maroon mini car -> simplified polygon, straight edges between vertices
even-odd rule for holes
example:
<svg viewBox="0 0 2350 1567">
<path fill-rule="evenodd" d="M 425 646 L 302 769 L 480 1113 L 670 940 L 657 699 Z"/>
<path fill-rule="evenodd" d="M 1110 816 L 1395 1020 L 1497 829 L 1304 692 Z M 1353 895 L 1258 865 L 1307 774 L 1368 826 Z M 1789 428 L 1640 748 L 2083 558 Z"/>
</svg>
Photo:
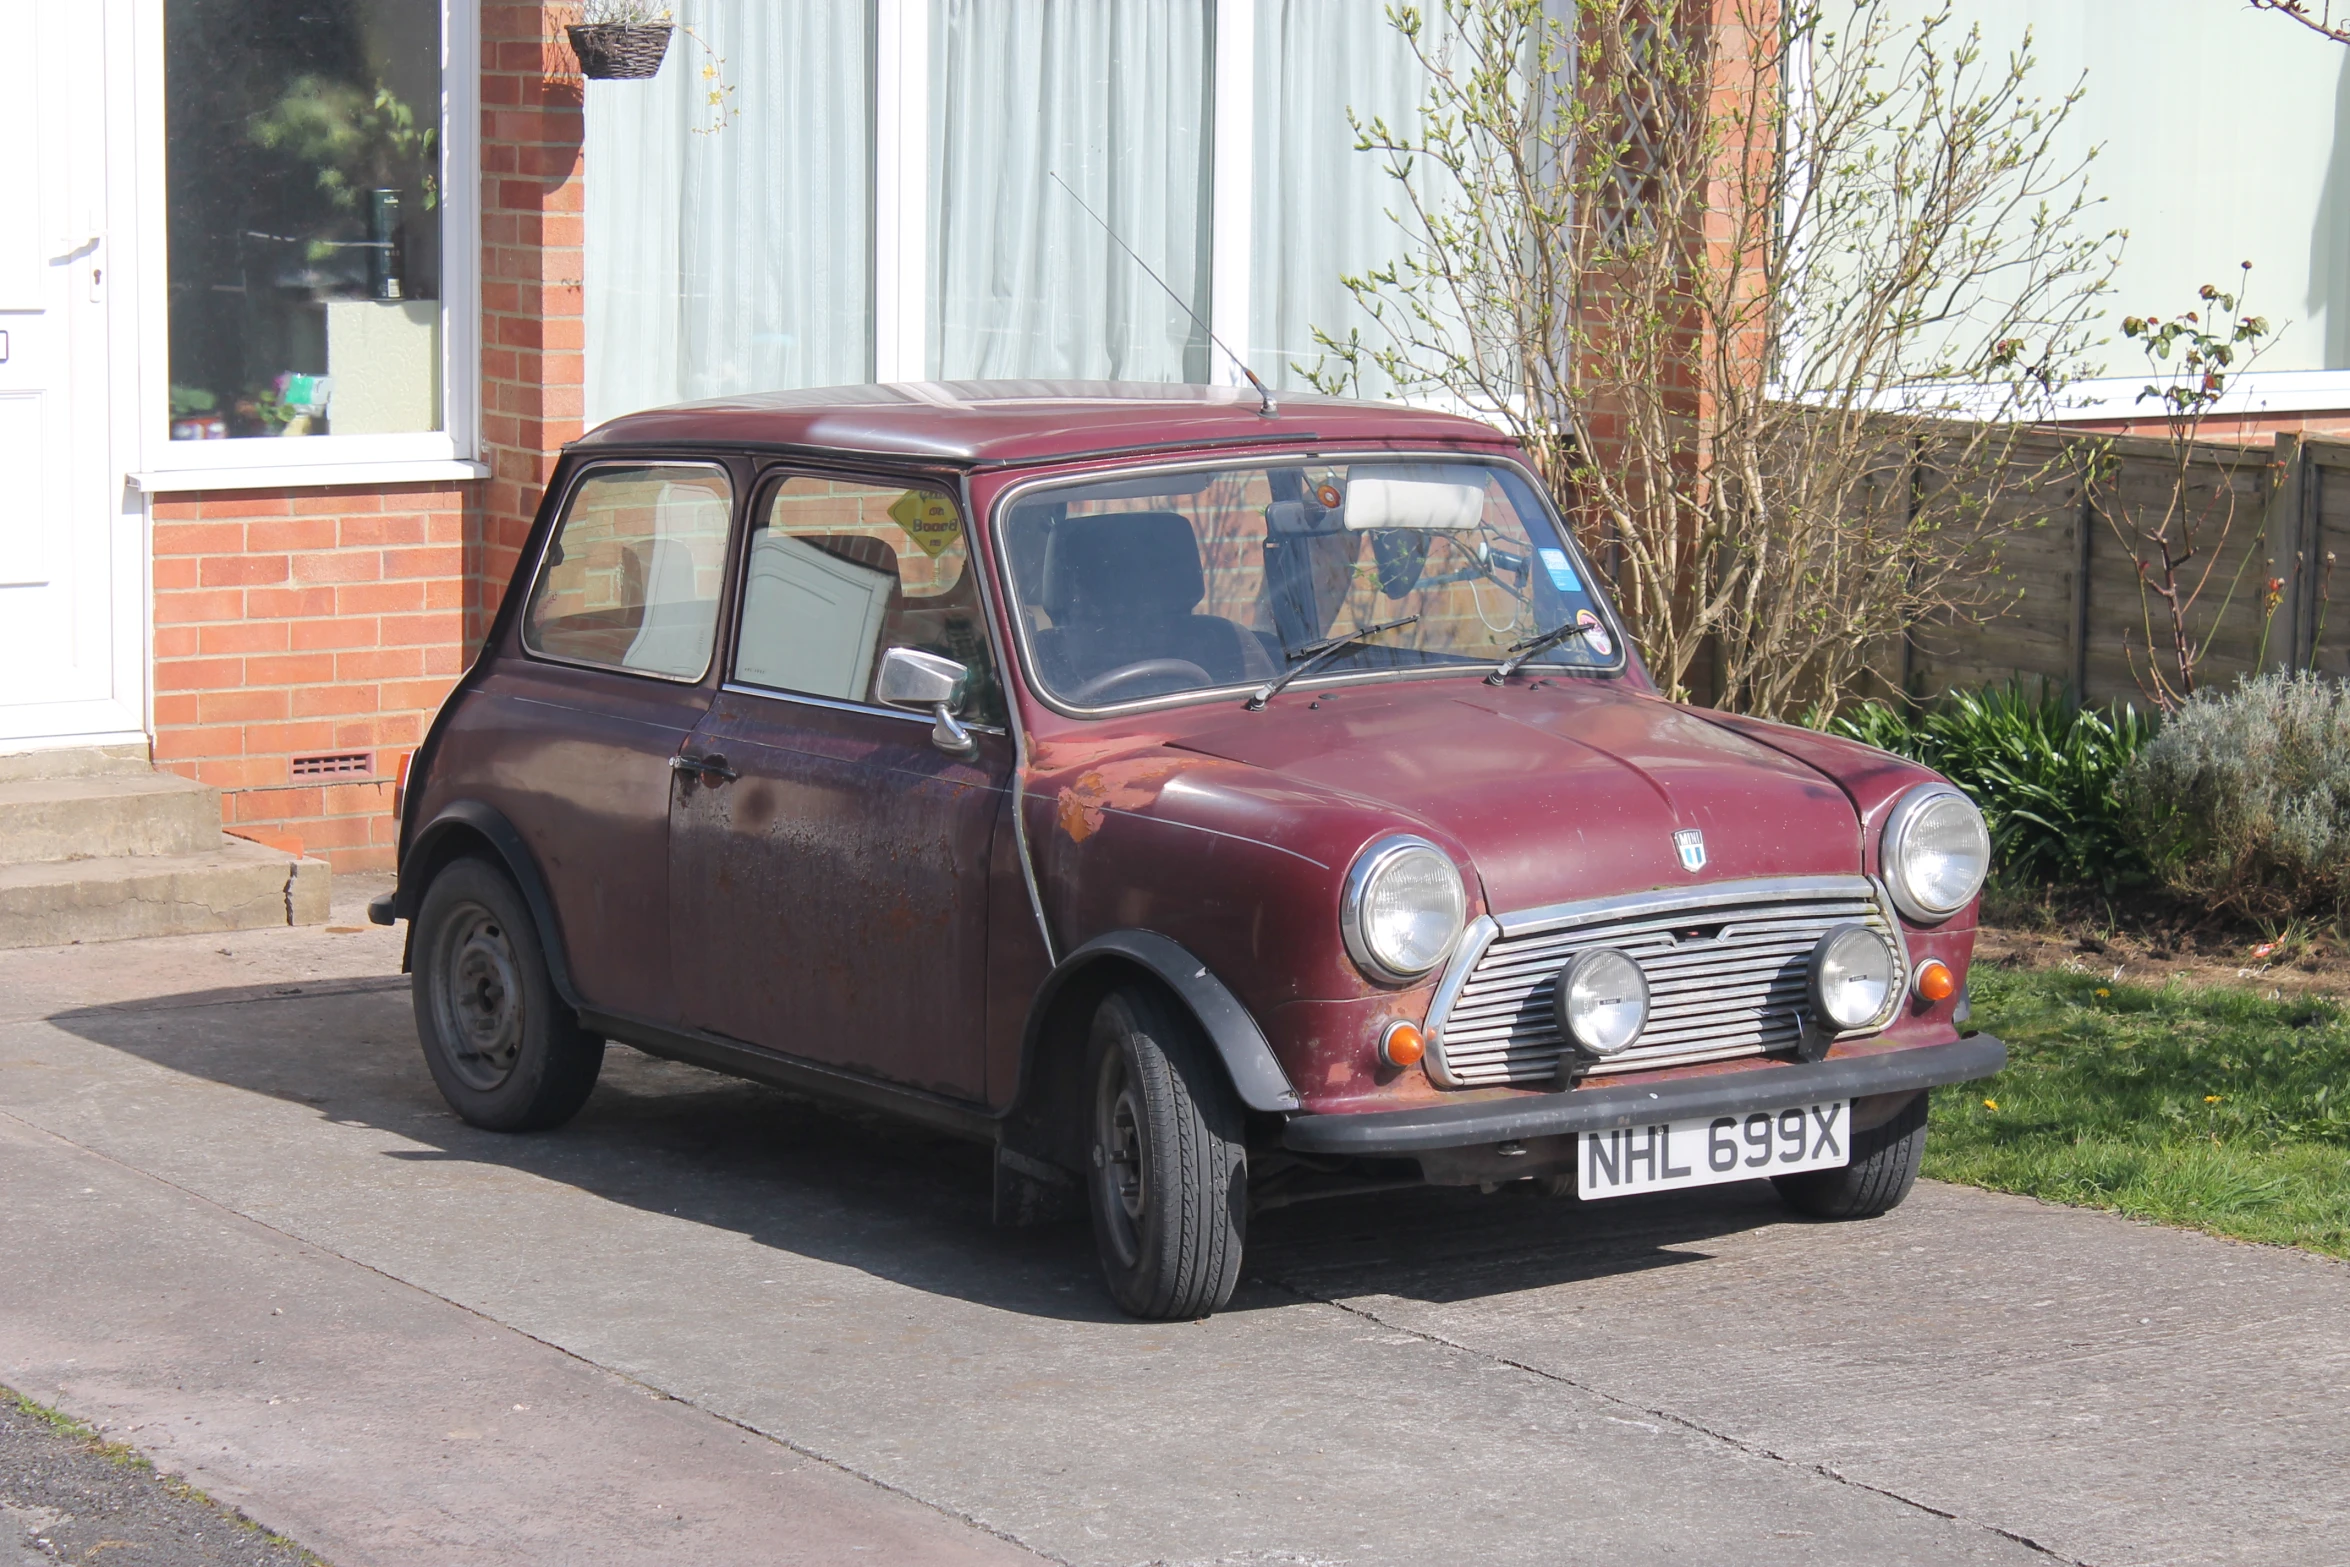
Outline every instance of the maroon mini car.
<svg viewBox="0 0 2350 1567">
<path fill-rule="evenodd" d="M 1650 683 L 1589 565 L 1510 441 L 1475 421 L 1389 406 L 1164 386 L 988 384 L 857 388 L 734 399 L 625 417 L 565 453 L 486 645 L 433 724 L 404 791 L 398 889 L 370 912 L 405 920 L 423 1053 L 452 1106 L 485 1128 L 549 1128 L 577 1112 L 596 1081 L 605 1041 L 903 1115 L 993 1144 L 998 1221 L 1029 1222 L 1088 1206 L 1112 1294 L 1136 1315 L 1197 1317 L 1228 1300 L 1253 1208 L 1413 1182 L 1493 1186 L 1523 1180 L 1587 1200 L 1765 1177 L 1803 1214 L 1862 1217 L 1903 1200 L 1923 1152 L 1926 1088 L 1995 1072 L 2004 1047 L 1966 1027 L 1965 977 L 1990 845 L 1975 807 L 1935 774 L 1855 743 L 1667 702 Z"/>
</svg>

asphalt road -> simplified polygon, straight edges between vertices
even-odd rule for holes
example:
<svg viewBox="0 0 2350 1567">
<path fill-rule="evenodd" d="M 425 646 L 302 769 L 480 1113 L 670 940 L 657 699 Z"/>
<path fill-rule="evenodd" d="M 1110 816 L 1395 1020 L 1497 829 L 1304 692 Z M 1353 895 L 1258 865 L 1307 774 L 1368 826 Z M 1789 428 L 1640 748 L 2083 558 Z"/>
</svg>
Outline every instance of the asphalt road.
<svg viewBox="0 0 2350 1567">
<path fill-rule="evenodd" d="M 142 1466 L 24 1411 L 0 1391 L 0 1567 L 50 1567 L 54 1564 L 104 1561 L 107 1567 L 312 1567 L 315 1559 Z"/>
<path fill-rule="evenodd" d="M 1847 1226 L 1790 1222 L 1765 1186 L 1584 1207 L 1519 1193 L 1418 1192 L 1288 1208 L 1262 1218 L 1235 1307 L 1205 1324 L 1135 1325 L 1107 1307 L 1083 1229 L 992 1230 L 982 1151 L 616 1049 L 583 1118 L 560 1133 L 516 1139 L 469 1130 L 444 1111 L 418 1056 L 391 933 L 340 927 L 0 955 L 0 1378 L 128 1440 L 214 1495 L 337 1563 L 1011 1561 L 1094 1563 L 2174 1563 L 2350 1560 L 2350 1267 L 1930 1183 L 1888 1219 Z M 351 925 L 366 885 L 337 889 Z"/>
</svg>

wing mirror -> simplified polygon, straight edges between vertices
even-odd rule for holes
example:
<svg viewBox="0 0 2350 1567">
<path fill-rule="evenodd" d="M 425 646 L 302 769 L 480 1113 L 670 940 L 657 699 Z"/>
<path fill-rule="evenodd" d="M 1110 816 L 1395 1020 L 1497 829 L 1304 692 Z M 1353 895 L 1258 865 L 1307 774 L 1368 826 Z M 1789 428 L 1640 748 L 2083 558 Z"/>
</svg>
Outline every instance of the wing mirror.
<svg viewBox="0 0 2350 1567">
<path fill-rule="evenodd" d="M 964 664 L 939 655 L 908 647 L 890 647 L 884 651 L 874 686 L 875 701 L 889 706 L 933 710 L 932 743 L 949 755 L 966 756 L 976 751 L 976 739 L 954 716 L 963 703 L 971 671 Z"/>
</svg>

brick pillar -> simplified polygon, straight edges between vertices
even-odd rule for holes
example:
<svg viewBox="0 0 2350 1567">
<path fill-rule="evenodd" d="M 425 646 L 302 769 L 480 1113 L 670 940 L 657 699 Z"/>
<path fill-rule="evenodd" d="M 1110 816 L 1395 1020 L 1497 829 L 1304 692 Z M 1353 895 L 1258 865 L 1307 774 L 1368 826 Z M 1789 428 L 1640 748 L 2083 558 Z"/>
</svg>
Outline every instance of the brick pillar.
<svg viewBox="0 0 2350 1567">
<path fill-rule="evenodd" d="M 503 594 L 560 447 L 581 433 L 584 410 L 583 229 L 583 86 L 561 27 L 576 8 L 563 5 L 486 0 L 482 7 L 482 456 L 492 471 L 469 518 L 466 569 L 467 646 L 477 647 Z"/>
</svg>

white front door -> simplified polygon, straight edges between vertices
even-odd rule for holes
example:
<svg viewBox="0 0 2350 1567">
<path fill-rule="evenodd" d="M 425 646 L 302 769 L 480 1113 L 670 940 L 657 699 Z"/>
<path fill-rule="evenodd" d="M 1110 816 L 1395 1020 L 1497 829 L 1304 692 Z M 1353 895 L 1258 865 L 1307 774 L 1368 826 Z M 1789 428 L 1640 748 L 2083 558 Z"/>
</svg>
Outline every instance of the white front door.
<svg viewBox="0 0 2350 1567">
<path fill-rule="evenodd" d="M 110 232 L 109 149 L 123 138 L 109 123 L 110 52 L 119 64 L 128 9 L 116 2 L 59 6 L 46 0 L 0 0 L 0 35 L 16 41 L 0 53 L 0 752 L 47 745 L 133 741 L 145 731 L 145 603 L 142 508 L 124 486 L 119 411 L 111 332 L 115 255 L 129 253 Z"/>
</svg>

